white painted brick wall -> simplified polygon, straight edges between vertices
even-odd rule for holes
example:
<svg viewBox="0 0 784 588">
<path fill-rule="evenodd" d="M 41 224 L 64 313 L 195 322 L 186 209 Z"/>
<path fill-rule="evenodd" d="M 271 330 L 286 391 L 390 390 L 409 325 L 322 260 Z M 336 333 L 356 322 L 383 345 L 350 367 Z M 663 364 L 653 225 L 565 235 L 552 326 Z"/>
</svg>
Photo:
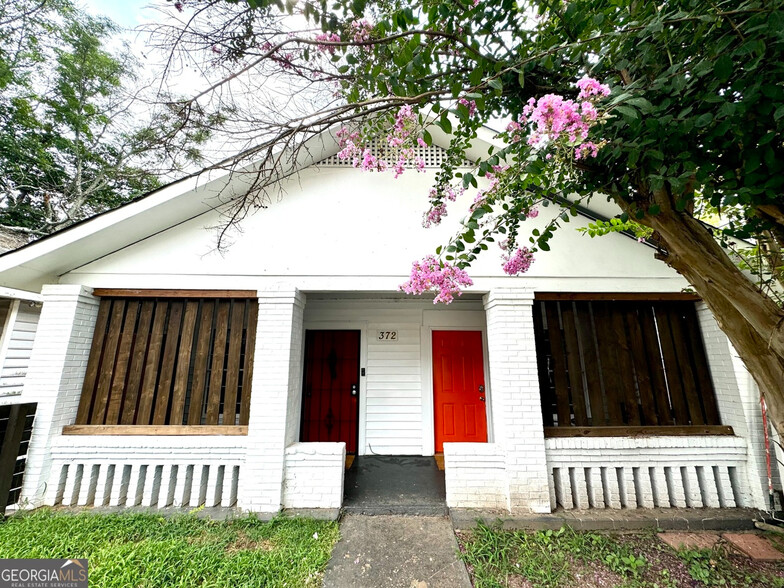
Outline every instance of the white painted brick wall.
<svg viewBox="0 0 784 588">
<path fill-rule="evenodd" d="M 747 453 L 746 440 L 735 436 L 671 436 L 639 438 L 619 437 L 573 438 L 550 438 L 545 441 L 548 470 L 555 486 L 552 500 L 565 508 L 603 508 L 670 507 L 735 506 L 737 500 L 740 506 L 753 506 L 754 496 L 745 480 Z M 738 475 L 734 490 L 728 484 L 728 477 L 733 470 Z"/>
<path fill-rule="evenodd" d="M 447 506 L 451 508 L 466 508 L 509 509 L 509 485 L 506 474 L 506 456 L 498 443 L 444 443 L 446 495 Z"/>
<path fill-rule="evenodd" d="M 51 450 L 52 463 L 50 480 L 44 501 L 48 505 L 64 505 L 97 506 L 109 505 L 166 507 L 171 506 L 234 506 L 237 495 L 237 482 L 247 449 L 247 438 L 242 436 L 95 436 L 68 435 L 55 438 Z"/>
<path fill-rule="evenodd" d="M 532 311 L 534 295 L 530 290 L 509 288 L 493 290 L 483 298 L 487 319 L 488 354 L 492 396 L 491 403 L 496 442 L 506 454 L 506 473 L 509 484 L 509 505 L 512 511 L 550 512 L 550 493 L 546 463 Z"/>
<path fill-rule="evenodd" d="M 259 308 L 248 433 L 248 450 L 245 464 L 240 473 L 238 506 L 243 509 L 259 512 L 277 512 L 281 509 L 285 464 L 285 449 L 289 442 L 297 439 L 300 415 L 303 314 L 305 297 L 295 289 L 259 292 Z"/>
<path fill-rule="evenodd" d="M 726 336 L 721 330 L 711 312 L 704 303 L 697 303 L 697 311 L 709 366 L 715 390 L 722 423 L 733 427 L 735 434 L 745 439 L 748 453 L 747 458 L 746 477 L 742 483 L 748 488 L 752 507 L 764 509 L 767 507 L 767 478 L 764 439 L 758 389 Z"/>
<path fill-rule="evenodd" d="M 296 443 L 286 448 L 285 463 L 285 476 L 283 492 L 283 507 L 288 508 L 341 508 L 343 498 L 345 462 L 346 456 L 345 443 Z"/>
<path fill-rule="evenodd" d="M 55 439 L 60 436 L 63 425 L 74 423 L 93 335 L 99 301 L 91 295 L 91 289 L 76 285 L 45 285 L 42 289 L 44 301 L 31 354 L 30 365 L 25 382 L 25 401 L 38 403 L 33 433 L 30 443 L 26 467 L 22 499 L 32 505 L 40 505 L 47 485 L 51 459 L 51 446 Z"/>
</svg>

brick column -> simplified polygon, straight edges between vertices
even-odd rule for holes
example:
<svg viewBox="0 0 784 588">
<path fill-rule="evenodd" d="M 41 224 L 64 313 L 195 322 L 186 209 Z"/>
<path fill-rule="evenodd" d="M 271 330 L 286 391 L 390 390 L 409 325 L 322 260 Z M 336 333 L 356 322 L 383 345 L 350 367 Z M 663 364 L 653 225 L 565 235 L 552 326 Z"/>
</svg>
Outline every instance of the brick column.
<svg viewBox="0 0 784 588">
<path fill-rule="evenodd" d="M 21 501 L 38 507 L 42 502 L 47 486 L 59 482 L 50 475 L 52 439 L 61 434 L 63 425 L 74 424 L 91 345 L 98 310 L 99 300 L 91 295 L 92 290 L 78 285 L 46 285 L 41 289 L 44 300 L 32 350 L 29 369 L 25 382 L 25 396 L 38 403 L 33 431 L 29 447 Z"/>
<path fill-rule="evenodd" d="M 303 317 L 305 296 L 294 289 L 271 292 L 259 292 L 259 308 L 248 433 L 248 447 L 245 464 L 241 468 L 238 491 L 238 506 L 243 509 L 259 512 L 277 512 L 281 509 L 286 447 L 297 440 L 300 417 L 302 362 Z"/>
<path fill-rule="evenodd" d="M 759 390 L 727 337 L 719 327 L 714 316 L 705 304 L 701 302 L 696 305 L 702 335 L 722 423 L 733 427 L 735 435 L 746 439 L 748 456 L 745 477 L 738 480 L 744 488 L 739 506 L 747 506 L 762 509 L 768 509 L 767 472 Z"/>
<path fill-rule="evenodd" d="M 539 387 L 532 311 L 534 295 L 530 290 L 511 288 L 492 290 L 483 298 L 486 311 L 492 410 L 495 442 L 505 450 L 511 510 L 545 513 L 551 511 Z"/>
</svg>

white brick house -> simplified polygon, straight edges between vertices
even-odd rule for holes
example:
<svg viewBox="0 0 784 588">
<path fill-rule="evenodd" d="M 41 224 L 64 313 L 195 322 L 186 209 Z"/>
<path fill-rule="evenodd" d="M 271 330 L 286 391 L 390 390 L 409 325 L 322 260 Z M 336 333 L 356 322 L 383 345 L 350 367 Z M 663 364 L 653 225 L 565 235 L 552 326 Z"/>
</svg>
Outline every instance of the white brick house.
<svg viewBox="0 0 784 588">
<path fill-rule="evenodd" d="M 444 449 L 448 506 L 548 512 L 555 508 L 766 506 L 763 436 L 754 386 L 705 306 L 682 295 L 686 282 L 653 257 L 653 248 L 619 233 L 593 240 L 566 227 L 523 277 L 506 277 L 494 252 L 487 252 L 472 270 L 475 285 L 448 307 L 398 292 L 412 264 L 448 238 L 455 224 L 424 230 L 418 225 L 436 169 L 399 177 L 364 173 L 337 162 L 334 142 L 321 136 L 293 175 L 280 181 L 280 198 L 244 221 L 227 252 L 213 250 L 226 199 L 242 190 L 244 178 L 204 174 L 177 182 L 121 207 L 0 257 L 0 284 L 44 301 L 22 399 L 39 403 L 22 498 L 32 504 L 180 506 L 225 505 L 264 513 L 289 508 L 336 508 L 342 504 L 345 454 L 431 455 Z M 666 355 L 688 339 L 692 373 L 677 375 Z M 658 304 L 658 332 L 646 334 L 630 317 Z M 612 320 L 626 342 L 606 356 Z M 469 346 L 475 340 L 471 370 L 449 367 L 468 360 L 455 349 Z M 341 387 L 339 404 L 319 413 L 332 385 Z M 649 335 L 659 342 L 644 358 L 636 345 Z M 664 345 L 661 322 L 668 312 L 672 342 Z M 434 146 L 427 155 L 430 166 L 438 165 L 440 150 Z M 471 395 L 471 402 L 445 400 L 447 393 Z M 613 215 L 610 205 L 598 203 L 592 214 Z M 549 209 L 543 209 L 530 228 L 545 224 Z M 656 411 L 646 404 L 646 394 L 659 398 Z M 637 360 L 651 362 L 644 378 Z M 584 227 L 591 219 L 584 215 L 572 223 Z"/>
</svg>

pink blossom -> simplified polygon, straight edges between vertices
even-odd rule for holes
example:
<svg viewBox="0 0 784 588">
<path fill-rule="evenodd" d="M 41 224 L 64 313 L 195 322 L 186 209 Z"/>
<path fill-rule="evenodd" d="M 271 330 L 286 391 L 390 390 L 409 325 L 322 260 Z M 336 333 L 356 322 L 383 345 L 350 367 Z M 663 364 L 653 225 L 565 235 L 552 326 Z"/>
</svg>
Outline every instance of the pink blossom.
<svg viewBox="0 0 784 588">
<path fill-rule="evenodd" d="M 415 165 L 418 172 L 424 172 L 425 170 L 425 163 L 424 159 L 420 157 L 416 157 L 414 160 Z"/>
<path fill-rule="evenodd" d="M 451 303 L 455 295 L 460 295 L 463 287 L 473 285 L 472 281 L 465 271 L 446 262 L 441 262 L 430 254 L 422 260 L 413 263 L 409 280 L 400 286 L 400 290 L 409 294 L 420 294 L 430 291 L 436 293 L 434 303 L 443 302 L 447 304 Z"/>
<path fill-rule="evenodd" d="M 575 160 L 583 159 L 589 156 L 592 157 L 596 157 L 598 154 L 599 146 L 589 140 L 579 145 L 575 149 L 574 156 Z"/>
<path fill-rule="evenodd" d="M 585 76 L 575 84 L 580 90 L 578 98 L 580 100 L 588 100 L 593 97 L 602 98 L 608 96 L 610 93 L 610 89 L 608 85 L 602 84 L 592 78 Z"/>
<path fill-rule="evenodd" d="M 315 36 L 315 40 L 320 42 L 333 43 L 337 43 L 341 41 L 341 39 L 339 35 L 335 33 L 327 34 L 328 33 L 323 33 Z M 334 54 L 337 48 L 336 46 L 332 45 L 318 44 L 317 48 L 320 52 Z"/>
<path fill-rule="evenodd" d="M 461 98 L 458 100 L 458 104 L 462 104 L 464 106 L 468 109 L 469 117 L 473 117 L 475 115 L 477 108 L 476 102 L 473 100 L 469 100 L 465 98 Z"/>
<path fill-rule="evenodd" d="M 354 43 L 362 43 L 370 40 L 370 34 L 374 26 L 365 19 L 354 21 L 350 24 L 350 30 Z"/>
<path fill-rule="evenodd" d="M 423 138 L 419 137 L 417 139 L 417 144 L 422 148 L 427 148 L 427 144 L 424 140 Z"/>
<path fill-rule="evenodd" d="M 538 217 L 539 213 L 539 210 L 535 207 L 531 207 L 526 213 L 526 218 L 534 218 Z"/>
<path fill-rule="evenodd" d="M 526 246 L 518 249 L 511 255 L 504 255 L 505 262 L 503 266 L 503 269 L 505 273 L 511 276 L 518 275 L 527 271 L 534 259 L 533 254 Z"/>
<path fill-rule="evenodd" d="M 184 3 L 179 1 L 174 3 L 174 6 L 178 12 L 182 13 L 184 9 Z"/>
<path fill-rule="evenodd" d="M 439 204 L 431 207 L 424 215 L 422 225 L 425 228 L 430 228 L 431 226 L 440 224 L 443 217 L 447 216 L 447 209 L 444 203 Z"/>
</svg>

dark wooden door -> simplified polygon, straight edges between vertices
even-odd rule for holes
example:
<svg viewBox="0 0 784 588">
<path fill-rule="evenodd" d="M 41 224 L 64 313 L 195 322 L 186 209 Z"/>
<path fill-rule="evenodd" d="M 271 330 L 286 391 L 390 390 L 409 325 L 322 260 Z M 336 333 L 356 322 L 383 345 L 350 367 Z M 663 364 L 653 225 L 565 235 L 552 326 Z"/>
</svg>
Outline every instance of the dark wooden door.
<svg viewBox="0 0 784 588">
<path fill-rule="evenodd" d="M 433 331 L 434 414 L 435 418 L 435 452 L 443 452 L 443 442 L 487 442 L 487 432 L 482 344 L 481 332 L 476 331 Z"/>
<path fill-rule="evenodd" d="M 356 454 L 358 443 L 360 331 L 346 330 L 306 330 L 301 441 L 306 442 L 345 442 L 347 454 Z"/>
</svg>

